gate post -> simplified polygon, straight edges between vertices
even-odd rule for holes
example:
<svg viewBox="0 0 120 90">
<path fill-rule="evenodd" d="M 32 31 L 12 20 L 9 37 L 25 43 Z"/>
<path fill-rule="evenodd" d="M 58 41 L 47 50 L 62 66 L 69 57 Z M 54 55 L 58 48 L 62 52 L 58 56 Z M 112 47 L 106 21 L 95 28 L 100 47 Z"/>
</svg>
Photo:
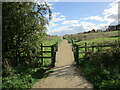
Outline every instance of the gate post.
<svg viewBox="0 0 120 90">
<path fill-rule="evenodd" d="M 43 44 L 41 42 L 41 60 L 43 66 Z"/>
<path fill-rule="evenodd" d="M 71 41 L 72 43 L 72 51 L 74 51 L 74 42 L 72 37 Z"/>
<path fill-rule="evenodd" d="M 85 41 L 85 60 L 87 60 L 87 43 Z"/>
<path fill-rule="evenodd" d="M 74 58 L 74 62 L 76 62 L 76 45 L 74 45 L 73 50 Z"/>
<path fill-rule="evenodd" d="M 57 52 L 58 50 L 58 40 L 57 40 L 55 45 L 56 49 Z"/>
<path fill-rule="evenodd" d="M 52 45 L 51 50 L 51 66 L 54 67 L 55 65 L 55 51 L 54 53 L 55 49 L 54 51 L 54 45 Z"/>
<path fill-rule="evenodd" d="M 56 53 L 58 50 L 58 45 L 57 47 L 58 43 L 57 45 L 55 43 L 54 46 L 54 65 L 55 67 L 56 57 Z"/>
<path fill-rule="evenodd" d="M 77 44 L 76 46 L 76 64 L 78 67 L 79 63 L 79 48 Z"/>
</svg>

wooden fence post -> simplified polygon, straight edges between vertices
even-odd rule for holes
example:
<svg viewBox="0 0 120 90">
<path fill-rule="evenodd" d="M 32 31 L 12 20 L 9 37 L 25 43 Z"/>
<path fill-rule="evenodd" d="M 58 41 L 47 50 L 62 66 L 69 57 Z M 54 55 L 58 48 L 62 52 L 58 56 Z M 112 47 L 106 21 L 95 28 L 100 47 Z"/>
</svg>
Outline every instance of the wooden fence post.
<svg viewBox="0 0 120 90">
<path fill-rule="evenodd" d="M 92 44 L 92 53 L 94 53 L 94 41 Z"/>
<path fill-rule="evenodd" d="M 74 56 L 74 60 L 76 63 L 76 51 L 75 46 L 76 46 L 75 44 L 73 48 Z"/>
<path fill-rule="evenodd" d="M 72 45 L 72 52 L 74 50 L 74 46 L 73 39 L 71 39 Z"/>
<path fill-rule="evenodd" d="M 54 65 L 55 67 L 56 57 L 56 52 L 59 51 L 54 49 Z M 57 47 L 55 46 L 59 44 L 56 44 L 55 44 L 54 47 L 55 48 Z"/>
<path fill-rule="evenodd" d="M 56 49 L 57 52 L 58 50 L 58 40 L 57 40 L 55 45 Z"/>
<path fill-rule="evenodd" d="M 54 49 L 54 45 L 52 45 L 51 50 L 51 66 L 54 67 L 55 65 L 55 56 Z"/>
<path fill-rule="evenodd" d="M 76 64 L 78 67 L 79 63 L 79 48 L 77 44 L 76 46 Z"/>
<path fill-rule="evenodd" d="M 76 43 L 75 45 L 74 43 L 73 48 L 74 60 L 76 63 Z"/>
<path fill-rule="evenodd" d="M 43 44 L 41 42 L 41 58 L 42 56 L 41 60 L 43 66 Z"/>
<path fill-rule="evenodd" d="M 85 59 L 87 59 L 87 43 L 85 41 Z"/>
</svg>

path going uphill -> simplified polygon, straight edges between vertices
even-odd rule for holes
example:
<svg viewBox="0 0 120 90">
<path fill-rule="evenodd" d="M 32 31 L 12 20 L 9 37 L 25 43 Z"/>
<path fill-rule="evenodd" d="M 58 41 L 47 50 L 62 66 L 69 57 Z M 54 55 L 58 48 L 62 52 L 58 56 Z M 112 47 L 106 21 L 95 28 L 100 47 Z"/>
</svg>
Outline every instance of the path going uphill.
<svg viewBox="0 0 120 90">
<path fill-rule="evenodd" d="M 63 40 L 58 47 L 58 51 L 56 57 L 56 66 L 52 69 L 53 71 L 53 73 L 49 74 L 49 76 L 48 77 L 37 82 L 33 87 L 34 88 L 92 88 L 92 85 L 83 77 L 82 77 L 78 71 L 78 69 L 74 66 L 73 65 L 74 58 L 71 45 L 66 41 L 68 40 Z"/>
</svg>

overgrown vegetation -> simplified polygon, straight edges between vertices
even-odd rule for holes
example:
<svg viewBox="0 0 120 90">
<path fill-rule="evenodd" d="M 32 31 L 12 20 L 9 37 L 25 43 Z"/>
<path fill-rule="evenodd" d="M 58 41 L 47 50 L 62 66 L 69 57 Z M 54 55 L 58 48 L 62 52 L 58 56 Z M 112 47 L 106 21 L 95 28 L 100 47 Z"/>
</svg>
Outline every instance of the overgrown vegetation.
<svg viewBox="0 0 120 90">
<path fill-rule="evenodd" d="M 36 80 L 37 80 L 43 77 L 46 70 L 41 63 L 41 62 L 40 58 L 36 58 L 35 56 L 40 54 L 38 54 L 40 50 L 40 44 L 43 40 L 46 35 L 46 26 L 48 23 L 51 17 L 51 12 L 50 8 L 49 7 L 46 3 L 39 5 L 35 3 L 29 2 L 4 2 L 2 6 L 3 17 L 2 18 L 2 41 L 3 45 L 2 50 L 2 55 L 3 63 L 2 67 L 3 71 L 2 76 L 3 76 L 2 81 L 2 88 L 30 88 Z M 44 17 L 48 14 L 50 17 L 50 18 L 48 18 Z"/>
<path fill-rule="evenodd" d="M 80 67 L 82 68 L 79 68 L 83 70 L 82 71 L 87 79 L 93 84 L 94 88 L 120 88 L 120 47 L 112 47 L 112 49 L 109 49 L 102 54 L 103 53 L 102 49 L 100 50 L 95 51 L 99 53 L 98 54 L 94 54 L 92 55 L 90 60 L 80 60 Z"/>
</svg>

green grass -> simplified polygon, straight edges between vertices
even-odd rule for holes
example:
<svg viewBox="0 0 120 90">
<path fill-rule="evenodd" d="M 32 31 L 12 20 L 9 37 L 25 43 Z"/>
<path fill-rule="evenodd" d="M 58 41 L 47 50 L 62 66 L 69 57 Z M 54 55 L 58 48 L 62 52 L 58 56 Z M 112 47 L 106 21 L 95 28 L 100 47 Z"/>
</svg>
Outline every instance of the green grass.
<svg viewBox="0 0 120 90">
<path fill-rule="evenodd" d="M 49 40 L 49 39 L 44 41 L 44 43 L 43 41 L 44 46 L 49 46 L 54 45 L 56 42 L 57 40 L 59 45 L 60 44 L 62 40 L 61 41 L 61 37 L 58 36 L 57 38 L 56 35 L 53 39 Z M 47 58 L 49 59 L 44 59 L 44 64 L 45 66 L 49 66 L 51 63 L 51 59 Z M 44 50 L 45 51 L 51 51 L 51 48 L 49 47 L 45 47 Z M 51 57 L 51 53 L 45 53 L 44 56 L 47 57 Z M 49 37 L 48 36 L 48 38 L 49 38 Z"/>
<path fill-rule="evenodd" d="M 118 42 L 118 38 L 116 37 L 112 38 L 98 38 L 90 40 L 83 41 L 77 42 L 76 43 L 76 44 L 81 46 L 85 46 L 85 43 L 87 43 L 87 46 L 98 45 L 102 45 L 106 44 L 110 45 L 108 44 L 113 44 L 117 42 Z M 79 48 L 79 52 L 85 52 L 85 49 L 83 48 Z M 110 48 L 111 47 L 102 47 L 100 48 L 106 50 Z M 79 57 L 82 58 L 83 58 L 85 54 L 79 54 Z M 94 52 L 98 51 L 97 50 L 97 48 L 94 48 Z M 89 48 L 89 51 L 92 51 L 92 48 Z M 94 41 L 94 45 L 93 43 Z"/>
<path fill-rule="evenodd" d="M 11 89 L 9 88 L 16 89 L 20 90 L 19 89 L 21 90 L 22 89 L 26 90 L 27 88 L 31 88 L 34 83 L 43 78 L 47 77 L 49 73 L 49 69 L 48 71 L 47 68 L 39 66 L 40 67 L 32 68 L 28 67 L 24 65 L 21 67 L 17 67 L 15 72 L 10 75 L 6 77 L 2 78 L 2 88 L 7 89 Z M 45 75 L 46 69 L 48 73 L 46 74 Z"/>
<path fill-rule="evenodd" d="M 96 88 L 120 88 L 120 81 L 119 83 L 120 77 L 120 64 L 119 66 L 120 61 L 119 52 L 120 48 L 118 47 L 103 47 L 101 48 L 95 48 L 94 51 L 96 52 L 100 52 L 99 54 L 94 54 L 92 55 L 91 53 L 91 58 L 89 60 L 81 59 L 79 61 L 79 65 L 82 72 L 88 81 L 92 83 L 95 89 Z M 97 33 L 85 34 L 83 35 L 88 35 L 86 36 L 87 38 L 85 39 L 84 39 L 80 37 L 79 39 L 79 35 L 72 35 L 66 36 L 66 38 L 69 42 L 71 39 L 72 38 L 74 38 L 75 43 L 80 46 L 85 46 L 85 41 L 88 45 L 86 46 L 92 46 L 94 41 L 94 45 L 98 45 L 113 44 L 117 45 L 120 38 L 119 36 L 117 36 L 118 31 L 113 31 L 109 32 L 103 32 Z M 85 54 L 79 54 L 79 58 L 84 58 L 85 56 Z M 80 47 L 79 52 L 85 52 L 85 49 Z M 90 52 L 92 48 L 89 48 Z M 104 51 L 104 54 L 100 54 L 100 53 L 103 53 Z M 89 37 L 91 38 L 89 39 L 88 37 Z M 95 36 L 92 36 L 93 35 Z"/>
<path fill-rule="evenodd" d="M 73 38 L 75 43 L 78 45 L 82 46 L 86 45 L 84 44 L 87 43 L 87 46 L 97 45 L 101 45 L 102 43 L 102 45 L 107 44 L 113 44 L 117 42 L 118 42 L 119 39 L 117 38 L 120 38 L 118 35 L 119 32 L 117 31 L 112 31 L 108 32 L 102 32 L 94 33 L 80 34 L 66 35 L 65 34 L 65 38 L 70 42 L 71 45 L 71 38 Z M 80 48 L 79 51 L 80 52 L 85 52 L 85 49 L 84 48 Z M 79 54 L 79 57 L 82 58 L 83 58 L 85 54 Z M 108 47 L 104 48 L 101 49 L 108 49 Z M 96 48 L 95 47 L 94 51 L 98 50 Z M 89 50 L 91 51 L 91 47 Z M 94 45 L 93 43 L 94 41 Z"/>
<path fill-rule="evenodd" d="M 48 74 L 52 72 L 49 68 L 50 67 L 44 67 L 50 65 L 51 59 L 44 59 L 44 64 L 45 65 L 41 66 L 42 65 L 36 66 L 36 61 L 38 65 L 38 61 L 40 61 L 40 60 L 39 58 L 37 62 L 37 58 L 36 60 L 35 58 L 33 68 L 29 67 L 30 66 L 23 65 L 19 67 L 15 68 L 15 71 L 12 67 L 8 67 L 8 70 L 9 68 L 10 72 L 13 72 L 8 76 L 6 76 L 3 78 L 2 79 L 3 84 L 2 82 L 2 88 L 6 88 L 10 89 L 8 88 L 14 88 L 12 89 L 16 88 L 21 90 L 21 88 L 24 89 L 31 88 L 35 83 L 36 82 L 39 80 L 44 78 L 47 77 Z M 55 43 L 57 39 L 60 44 L 61 40 L 60 37 L 54 37 L 54 35 L 51 39 L 50 35 L 45 41 L 44 39 L 44 45 L 48 46 L 51 45 L 55 44 Z M 50 48 L 45 48 L 44 51 L 50 51 Z M 43 54 L 46 56 L 51 56 L 51 54 Z M 45 73 L 46 71 L 47 73 L 47 74 Z"/>
<path fill-rule="evenodd" d="M 86 42 L 87 44 L 87 46 L 92 46 L 94 41 L 94 45 L 98 45 L 103 44 L 101 45 L 108 44 L 113 44 L 117 42 L 118 42 L 118 38 L 120 38 L 115 36 L 118 35 L 118 31 L 112 31 L 110 32 L 102 32 L 96 33 L 84 34 L 80 34 L 82 35 L 86 35 L 86 37 L 92 37 L 90 36 L 94 35 L 94 37 L 98 37 L 96 36 L 103 37 L 101 38 L 97 38 L 89 39 L 89 38 L 85 40 L 82 40 L 82 38 L 79 42 L 78 38 L 79 40 L 79 36 L 82 37 L 80 35 L 76 34 L 78 35 L 74 34 L 76 35 L 69 35 L 65 36 L 66 38 L 70 43 L 71 45 L 71 39 L 72 37 L 75 38 L 74 41 L 77 45 L 84 46 Z M 80 48 L 79 51 L 80 52 L 85 52 L 85 49 L 84 48 Z M 79 57 L 82 58 L 83 58 L 85 54 L 79 54 Z M 103 35 L 108 35 L 107 36 L 107 38 L 103 38 L 104 37 L 102 36 L 106 37 L 106 36 Z M 94 51 L 98 50 L 96 48 L 95 47 Z M 107 47 L 103 49 L 108 49 L 108 47 Z M 91 47 L 89 50 L 91 51 Z"/>
<path fill-rule="evenodd" d="M 92 45 L 93 41 L 95 45 L 96 44 L 107 43 L 107 44 L 114 43 L 116 41 L 118 41 L 118 37 L 113 37 L 115 38 L 97 38 L 89 40 L 81 41 L 80 42 L 76 42 L 76 44 L 81 45 L 83 45 L 85 42 Z"/>
<path fill-rule="evenodd" d="M 56 36 L 52 39 L 50 40 L 46 40 L 42 43 L 47 46 L 55 44 L 58 39 L 58 43 L 60 43 L 62 41 L 60 36 Z M 49 38 L 49 37 L 48 36 L 48 38 Z"/>
<path fill-rule="evenodd" d="M 119 52 L 120 48 L 119 47 L 115 47 L 111 49 L 110 50 L 105 52 L 105 54 L 100 54 L 92 55 L 91 59 L 89 60 L 80 60 L 80 65 L 79 65 L 81 70 L 84 74 L 84 75 L 88 81 L 92 83 L 94 87 L 94 88 L 98 89 L 96 88 L 120 88 L 120 81 L 119 83 L 120 77 L 120 64 L 119 66 L 120 62 Z"/>
<path fill-rule="evenodd" d="M 120 31 L 111 31 L 107 32 L 99 32 L 102 33 L 116 33 L 120 32 Z"/>
<path fill-rule="evenodd" d="M 94 33 L 80 34 L 66 35 L 65 36 L 68 41 L 72 40 L 70 39 L 72 38 L 78 42 L 87 41 L 94 40 L 95 39 L 96 41 L 96 37 L 98 39 L 99 38 L 103 38 L 108 39 L 106 38 L 111 38 L 111 39 L 116 37 L 117 39 L 119 34 L 120 35 L 118 31 L 111 31 L 109 32 L 102 32 Z"/>
</svg>

